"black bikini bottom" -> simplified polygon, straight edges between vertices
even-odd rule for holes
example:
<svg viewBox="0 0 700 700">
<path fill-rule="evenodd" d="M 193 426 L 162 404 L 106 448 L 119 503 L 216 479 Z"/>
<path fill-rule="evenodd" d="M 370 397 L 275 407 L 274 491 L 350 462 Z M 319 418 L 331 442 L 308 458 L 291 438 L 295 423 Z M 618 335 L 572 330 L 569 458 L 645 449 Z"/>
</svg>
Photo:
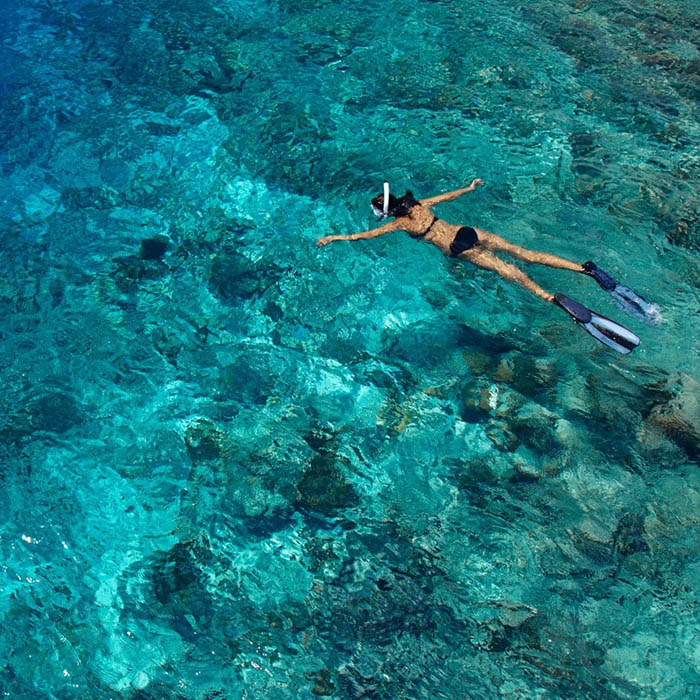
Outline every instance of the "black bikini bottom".
<svg viewBox="0 0 700 700">
<path fill-rule="evenodd" d="M 450 245 L 450 252 L 452 256 L 459 256 L 462 252 L 472 249 L 478 242 L 478 236 L 476 231 L 473 227 L 465 226 L 458 230 L 453 241 Z"/>
</svg>

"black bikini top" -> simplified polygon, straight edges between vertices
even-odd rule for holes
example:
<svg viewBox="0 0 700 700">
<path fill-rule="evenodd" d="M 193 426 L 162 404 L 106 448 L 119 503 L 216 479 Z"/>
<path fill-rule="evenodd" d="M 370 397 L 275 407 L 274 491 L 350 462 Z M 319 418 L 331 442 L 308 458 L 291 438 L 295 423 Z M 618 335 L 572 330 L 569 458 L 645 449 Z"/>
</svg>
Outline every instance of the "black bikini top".
<svg viewBox="0 0 700 700">
<path fill-rule="evenodd" d="M 435 223 L 439 218 L 433 214 L 433 219 L 428 227 L 421 233 L 408 233 L 413 238 L 420 238 L 425 236 L 432 228 Z"/>
</svg>

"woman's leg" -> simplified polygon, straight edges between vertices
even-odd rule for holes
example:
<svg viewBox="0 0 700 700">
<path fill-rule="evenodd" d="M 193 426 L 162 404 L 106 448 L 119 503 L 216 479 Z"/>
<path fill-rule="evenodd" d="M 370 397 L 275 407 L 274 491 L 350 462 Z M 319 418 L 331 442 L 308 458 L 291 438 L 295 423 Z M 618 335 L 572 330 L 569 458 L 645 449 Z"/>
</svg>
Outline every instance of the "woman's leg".
<svg viewBox="0 0 700 700">
<path fill-rule="evenodd" d="M 529 263 L 535 263 L 555 268 L 564 269 L 577 272 L 584 272 L 582 265 L 551 254 L 529 250 L 513 244 L 501 237 L 484 230 L 476 229 L 479 238 L 479 242 L 485 249 L 496 251 L 502 251 Z"/>
<path fill-rule="evenodd" d="M 503 261 L 489 251 L 478 246 L 460 254 L 459 258 L 469 261 L 482 268 L 494 271 L 507 280 L 515 282 L 546 301 L 551 302 L 554 300 L 554 296 L 539 286 L 521 270 L 514 265 Z"/>
</svg>

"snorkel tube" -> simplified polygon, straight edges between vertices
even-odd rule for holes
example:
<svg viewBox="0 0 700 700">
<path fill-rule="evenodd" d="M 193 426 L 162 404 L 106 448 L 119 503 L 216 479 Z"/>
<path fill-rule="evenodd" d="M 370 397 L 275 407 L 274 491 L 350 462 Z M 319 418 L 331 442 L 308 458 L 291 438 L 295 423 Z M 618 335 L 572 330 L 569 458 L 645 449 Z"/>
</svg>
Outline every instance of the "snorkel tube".
<svg viewBox="0 0 700 700">
<path fill-rule="evenodd" d="M 381 220 L 389 217 L 389 184 L 386 180 L 383 184 L 383 206 L 382 210 L 381 210 L 373 204 L 372 207 L 374 213 L 377 218 Z"/>
</svg>

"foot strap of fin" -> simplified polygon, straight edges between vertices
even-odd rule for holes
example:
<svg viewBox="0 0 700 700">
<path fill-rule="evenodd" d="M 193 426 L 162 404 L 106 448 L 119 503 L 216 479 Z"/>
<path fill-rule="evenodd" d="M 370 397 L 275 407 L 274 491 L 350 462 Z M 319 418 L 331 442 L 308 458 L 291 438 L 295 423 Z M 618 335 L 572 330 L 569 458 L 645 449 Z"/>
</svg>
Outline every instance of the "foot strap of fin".
<svg viewBox="0 0 700 700">
<path fill-rule="evenodd" d="M 588 261 L 583 264 L 584 273 L 595 279 L 602 289 L 610 293 L 613 302 L 623 310 L 652 325 L 659 325 L 663 320 L 658 306 L 649 302 L 632 290 L 620 284 L 592 261 Z"/>
<path fill-rule="evenodd" d="M 591 261 L 588 261 L 583 264 L 584 273 L 590 276 L 606 291 L 610 291 L 614 290 L 618 283 L 613 278 Z"/>
</svg>

